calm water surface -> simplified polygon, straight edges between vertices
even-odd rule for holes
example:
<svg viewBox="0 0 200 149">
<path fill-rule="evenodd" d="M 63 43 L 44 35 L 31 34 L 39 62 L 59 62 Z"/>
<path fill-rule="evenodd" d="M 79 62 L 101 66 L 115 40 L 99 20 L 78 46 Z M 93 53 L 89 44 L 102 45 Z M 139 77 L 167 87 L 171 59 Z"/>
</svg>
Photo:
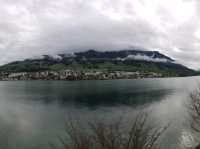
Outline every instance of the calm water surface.
<svg viewBox="0 0 200 149">
<path fill-rule="evenodd" d="M 87 122 L 96 119 L 100 120 L 104 119 L 112 121 L 122 116 L 125 119 L 131 119 L 139 110 L 146 110 L 150 111 L 149 117 L 159 126 L 170 122 L 171 126 L 170 127 L 163 137 L 162 146 L 163 149 L 169 149 L 169 147 L 173 149 L 183 146 L 192 144 L 194 140 L 190 131 L 187 126 L 188 118 L 186 106 L 189 93 L 197 87 L 200 80 L 200 77 L 190 77 L 186 78 L 174 78 L 152 79 L 130 80 L 83 81 L 77 81 L 73 82 L 67 81 L 30 81 L 8 82 L 0 82 L 0 145 L 2 149 L 49 149 L 49 143 L 55 142 L 56 138 L 63 133 L 66 121 L 68 116 L 75 117 L 83 122 Z"/>
</svg>

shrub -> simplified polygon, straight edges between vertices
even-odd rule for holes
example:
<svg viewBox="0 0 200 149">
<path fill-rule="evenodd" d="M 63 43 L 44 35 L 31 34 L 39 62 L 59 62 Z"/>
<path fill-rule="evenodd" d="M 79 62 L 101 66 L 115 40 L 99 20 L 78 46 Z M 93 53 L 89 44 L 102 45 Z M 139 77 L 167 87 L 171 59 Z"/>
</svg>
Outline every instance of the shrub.
<svg viewBox="0 0 200 149">
<path fill-rule="evenodd" d="M 142 113 L 144 114 L 140 114 L 136 117 L 132 123 L 130 129 L 129 127 L 127 131 L 123 128 L 125 128 L 124 123 L 120 121 L 107 124 L 103 122 L 89 123 L 89 130 L 86 130 L 82 128 L 76 123 L 72 121 L 71 122 L 67 124 L 67 128 L 66 131 L 67 137 L 59 137 L 59 141 L 63 146 L 64 149 L 155 149 L 159 148 L 159 144 L 158 141 L 160 137 L 164 132 L 167 128 L 169 126 L 167 126 L 160 128 L 150 127 L 147 123 L 147 114 Z"/>
</svg>

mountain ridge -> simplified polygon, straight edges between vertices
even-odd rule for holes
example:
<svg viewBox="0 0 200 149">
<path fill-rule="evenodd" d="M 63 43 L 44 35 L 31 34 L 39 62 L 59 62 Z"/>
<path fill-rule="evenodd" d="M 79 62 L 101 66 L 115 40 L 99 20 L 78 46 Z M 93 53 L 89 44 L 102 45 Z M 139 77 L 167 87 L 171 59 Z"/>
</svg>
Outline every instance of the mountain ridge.
<svg viewBox="0 0 200 149">
<path fill-rule="evenodd" d="M 53 55 L 44 55 L 40 57 L 36 58 L 24 59 L 26 60 L 12 62 L 2 66 L 0 66 L 0 72 L 29 72 L 46 71 L 50 70 L 51 71 L 59 71 L 67 69 L 74 70 L 79 70 L 86 71 L 90 70 L 111 71 L 122 71 L 137 72 L 135 71 L 144 72 L 151 72 L 160 73 L 166 76 L 187 76 L 194 75 L 195 71 L 183 65 L 179 64 L 173 59 L 157 51 L 148 51 L 135 49 L 131 49 L 114 51 L 99 51 L 92 49 L 81 52 L 68 53 Z"/>
<path fill-rule="evenodd" d="M 95 58 L 96 59 L 104 59 L 115 60 L 115 58 L 118 58 L 118 60 L 124 60 L 122 59 L 127 58 L 131 59 L 130 55 L 151 57 L 152 59 L 152 60 L 157 58 L 158 59 L 165 59 L 170 62 L 174 62 L 175 61 L 171 58 L 157 51 L 153 51 L 137 50 L 129 50 L 107 51 L 99 51 L 92 49 L 81 52 L 79 52 L 69 53 L 53 55 L 42 55 L 42 57 L 40 57 L 39 56 L 38 61 L 39 59 L 60 60 L 64 58 L 75 58 L 76 60 L 80 60 L 84 58 L 90 59 L 91 60 Z M 33 59 L 25 59 L 28 60 L 35 60 Z M 134 60 L 138 60 L 140 59 L 136 59 Z M 36 57 L 35 59 L 37 59 Z"/>
</svg>

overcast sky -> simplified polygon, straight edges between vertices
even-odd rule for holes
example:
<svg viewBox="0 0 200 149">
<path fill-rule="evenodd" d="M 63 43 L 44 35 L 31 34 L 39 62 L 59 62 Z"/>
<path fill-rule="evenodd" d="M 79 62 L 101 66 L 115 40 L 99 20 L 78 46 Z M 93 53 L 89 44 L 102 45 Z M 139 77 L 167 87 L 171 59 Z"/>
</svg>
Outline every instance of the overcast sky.
<svg viewBox="0 0 200 149">
<path fill-rule="evenodd" d="M 45 54 L 53 54 L 78 50 L 90 49 L 107 50 L 120 49 L 138 47 L 144 48 L 150 50 L 157 50 L 175 59 L 179 62 L 193 68 L 200 69 L 200 4 L 199 0 L 0 0 L 0 64 L 4 64 L 8 62 Z"/>
</svg>

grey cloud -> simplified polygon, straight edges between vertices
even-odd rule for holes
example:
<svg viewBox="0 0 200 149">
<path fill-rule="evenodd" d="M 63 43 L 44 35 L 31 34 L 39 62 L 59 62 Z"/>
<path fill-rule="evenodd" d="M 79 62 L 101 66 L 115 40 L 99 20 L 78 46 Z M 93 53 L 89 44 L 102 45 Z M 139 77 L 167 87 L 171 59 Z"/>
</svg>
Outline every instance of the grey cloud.
<svg viewBox="0 0 200 149">
<path fill-rule="evenodd" d="M 199 23 L 199 13 L 197 9 L 200 5 L 197 6 L 198 1 L 170 0 L 164 2 L 161 0 L 152 0 L 152 4 L 147 0 L 74 0 L 61 0 L 57 1 L 51 0 L 0 0 L 0 50 L 1 54 L 0 61 L 0 65 L 12 61 L 37 56 L 44 54 L 55 54 L 63 52 L 71 52 L 75 50 L 81 50 L 94 48 L 100 50 L 115 50 L 134 47 L 139 47 L 154 50 L 156 49 L 176 59 L 180 62 L 192 68 L 200 68 L 200 61 L 198 62 L 197 57 L 200 56 L 199 49 L 200 44 L 198 44 L 200 39 L 196 35 L 198 30 L 200 30 Z M 174 4 L 179 4 L 177 10 Z M 191 12 L 191 16 L 187 15 Z"/>
</svg>

